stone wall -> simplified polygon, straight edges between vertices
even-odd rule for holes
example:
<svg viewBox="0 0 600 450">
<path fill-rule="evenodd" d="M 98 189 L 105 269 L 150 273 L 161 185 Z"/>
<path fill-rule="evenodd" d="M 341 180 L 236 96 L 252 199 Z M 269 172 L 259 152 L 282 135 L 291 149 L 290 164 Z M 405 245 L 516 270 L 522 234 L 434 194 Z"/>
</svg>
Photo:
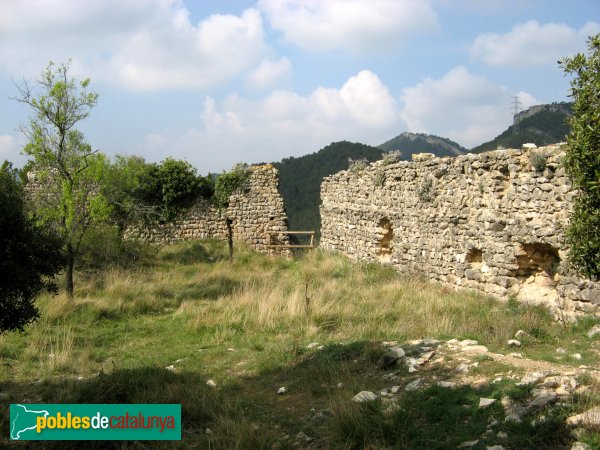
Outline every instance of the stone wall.
<svg viewBox="0 0 600 450">
<path fill-rule="evenodd" d="M 278 191 L 278 171 L 270 165 L 252 166 L 247 188 L 242 192 L 236 192 L 230 197 L 229 206 L 226 212 L 226 216 L 231 219 L 234 239 L 243 241 L 255 249 L 262 252 L 268 252 L 269 231 L 287 231 L 287 220 L 283 200 Z M 148 242 L 155 243 L 171 243 L 187 239 L 226 238 L 227 233 L 224 213 L 220 212 L 206 200 L 201 198 L 184 216 L 171 223 L 162 224 L 146 230 L 136 231 L 130 231 L 130 235 L 134 235 Z M 287 238 L 273 236 L 273 243 L 287 243 Z"/>
<path fill-rule="evenodd" d="M 560 162 L 565 152 L 561 144 L 535 149 L 526 148 L 522 150 L 500 150 L 479 154 L 469 154 L 451 158 L 436 158 L 428 154 L 415 155 L 413 162 L 375 162 L 365 169 L 356 171 L 346 170 L 325 178 L 321 187 L 321 247 L 344 254 L 354 259 L 380 262 L 392 265 L 402 272 L 418 274 L 452 286 L 473 289 L 502 298 L 514 297 L 521 302 L 547 304 L 558 314 L 600 313 L 600 283 L 580 278 L 566 266 L 567 251 L 562 231 L 567 223 L 570 205 L 574 195 Z"/>
</svg>

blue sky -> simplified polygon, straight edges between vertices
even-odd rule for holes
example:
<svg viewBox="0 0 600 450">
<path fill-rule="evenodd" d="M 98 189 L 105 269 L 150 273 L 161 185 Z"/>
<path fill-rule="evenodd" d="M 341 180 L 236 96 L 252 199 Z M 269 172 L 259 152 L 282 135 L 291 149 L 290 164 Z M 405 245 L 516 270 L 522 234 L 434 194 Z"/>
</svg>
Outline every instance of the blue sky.
<svg viewBox="0 0 600 450">
<path fill-rule="evenodd" d="M 25 139 L 15 130 L 29 119 L 29 110 L 8 98 L 17 95 L 13 80 L 36 80 L 48 61 L 71 62 L 71 73 L 78 79 L 91 77 L 93 89 L 100 94 L 98 105 L 80 127 L 93 147 L 110 154 L 137 154 L 156 162 L 170 156 L 188 160 L 202 173 L 226 170 L 238 162 L 267 162 L 314 152 L 334 141 L 347 140 L 377 145 L 405 131 L 425 132 L 447 137 L 469 148 L 500 134 L 512 122 L 511 101 L 517 94 L 523 106 L 568 100 L 569 83 L 555 61 L 586 49 L 586 37 L 600 32 L 600 3 L 596 0 L 264 0 L 253 1 L 163 0 L 0 0 L 0 157 L 21 165 L 26 159 L 20 152 Z"/>
</svg>

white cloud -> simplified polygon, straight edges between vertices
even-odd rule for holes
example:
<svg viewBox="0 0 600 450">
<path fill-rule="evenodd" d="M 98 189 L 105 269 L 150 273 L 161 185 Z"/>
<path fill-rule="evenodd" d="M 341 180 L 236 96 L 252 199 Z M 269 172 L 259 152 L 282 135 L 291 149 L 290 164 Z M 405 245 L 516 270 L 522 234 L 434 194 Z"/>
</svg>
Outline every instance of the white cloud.
<svg viewBox="0 0 600 450">
<path fill-rule="evenodd" d="M 510 32 L 504 34 L 488 33 L 477 36 L 471 49 L 472 56 L 485 62 L 490 66 L 499 67 L 524 67 L 539 66 L 547 64 L 554 64 L 565 56 L 570 56 L 585 49 L 585 44 L 587 37 L 600 31 L 600 24 L 591 21 L 578 30 L 565 24 L 557 23 L 541 24 L 534 20 L 514 26 Z"/>
<path fill-rule="evenodd" d="M 57 0 L 4 0 L 0 5 L 0 68 L 13 73 L 15 77 L 37 75 L 50 59 L 62 61 L 72 58 L 75 72 L 94 73 L 94 77 L 119 84 L 133 90 L 146 90 L 180 88 L 194 88 L 205 89 L 219 85 L 250 69 L 263 59 L 269 50 L 264 40 L 262 18 L 259 11 L 251 8 L 244 11 L 240 16 L 215 14 L 194 25 L 189 21 L 189 12 L 180 0 L 114 0 L 92 1 Z"/>
<path fill-rule="evenodd" d="M 263 89 L 274 85 L 289 77 L 292 69 L 290 61 L 285 57 L 275 61 L 266 59 L 261 62 L 259 66 L 248 75 L 247 80 L 248 84 L 255 89 Z"/>
<path fill-rule="evenodd" d="M 227 169 L 237 162 L 262 162 L 275 161 L 288 156 L 298 156 L 315 151 L 334 141 L 353 140 L 377 145 L 399 132 L 400 123 L 395 100 L 388 89 L 374 73 L 364 70 L 347 80 L 341 88 L 329 88 L 319 87 L 305 97 L 289 91 L 274 91 L 260 100 L 249 100 L 236 95 L 231 95 L 218 105 L 212 97 L 205 98 L 201 117 L 202 126 L 190 129 L 183 136 L 173 136 L 165 141 L 154 136 L 149 137 L 143 148 L 145 153 L 149 150 L 157 160 L 163 156 L 162 149 L 166 147 L 178 157 L 185 157 L 202 171 Z M 206 161 L 211 161 L 211 165 L 207 168 Z"/>
<path fill-rule="evenodd" d="M 524 109 L 538 103 L 531 95 L 524 92 L 514 93 L 505 87 L 497 84 L 484 77 L 471 74 L 465 67 L 459 66 L 451 70 L 440 79 L 427 78 L 416 86 L 404 90 L 401 99 L 404 104 L 401 115 L 410 131 L 430 133 L 449 138 L 468 148 L 482 143 L 498 135 L 511 124 L 510 104 L 514 95 L 518 95 Z"/>
<path fill-rule="evenodd" d="M 16 146 L 15 139 L 10 135 L 0 135 L 0 156 L 5 159 L 7 155 L 11 154 L 15 150 Z"/>
<path fill-rule="evenodd" d="M 427 0 L 371 0 L 367 2 L 360 0 L 259 0 L 259 7 L 264 11 L 274 28 L 283 32 L 286 40 L 304 49 L 314 51 L 330 50 L 339 48 L 358 53 L 364 53 L 386 49 L 395 48 L 413 35 L 438 29 L 437 17 Z"/>
</svg>

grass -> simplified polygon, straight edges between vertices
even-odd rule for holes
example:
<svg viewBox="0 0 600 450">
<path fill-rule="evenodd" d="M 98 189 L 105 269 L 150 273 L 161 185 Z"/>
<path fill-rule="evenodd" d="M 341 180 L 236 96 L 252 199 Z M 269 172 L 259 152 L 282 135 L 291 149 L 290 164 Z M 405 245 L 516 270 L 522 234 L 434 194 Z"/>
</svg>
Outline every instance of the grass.
<svg viewBox="0 0 600 450">
<path fill-rule="evenodd" d="M 214 448 L 270 448 L 275 443 L 290 449 L 299 438 L 300 447 L 345 448 L 452 448 L 485 432 L 491 415 L 502 421 L 500 407 L 481 413 L 475 408 L 479 396 L 527 396 L 514 383 L 448 390 L 432 386 L 403 396 L 395 412 L 383 400 L 365 407 L 348 401 L 357 391 L 389 388 L 376 363 L 384 351 L 380 341 L 404 341 L 426 337 L 476 339 L 494 351 L 510 353 L 506 343 L 520 328 L 528 333 L 518 351 L 529 357 L 574 365 L 599 366 L 598 339 L 588 339 L 585 333 L 598 321 L 591 318 L 566 327 L 553 322 L 545 309 L 508 305 L 471 293 L 450 291 L 420 279 L 402 277 L 388 267 L 352 262 L 345 258 L 314 251 L 295 261 L 267 257 L 240 246 L 232 263 L 226 261 L 226 249 L 218 240 L 165 247 L 158 252 L 144 252 L 144 262 L 135 267 L 113 268 L 77 275 L 75 300 L 62 295 L 41 297 L 38 302 L 42 318 L 23 333 L 0 337 L 0 392 L 8 393 L 11 402 L 182 403 L 184 440 L 179 447 Z M 556 411 L 548 426 L 510 429 L 512 448 L 526 448 L 525 443 L 542 448 L 561 448 L 571 437 L 562 425 L 565 414 L 600 402 L 594 390 L 576 397 L 570 406 Z M 505 369 L 483 357 L 473 375 L 484 375 Z M 8 435 L 7 411 L 0 412 L 1 436 Z M 442 368 L 428 374 L 444 380 L 450 369 Z M 592 433 L 582 438 L 594 446 L 599 442 Z M 581 353 L 582 362 L 567 358 L 571 353 Z M 217 382 L 217 390 L 205 386 L 208 378 Z M 296 436 L 301 431 L 313 439 L 306 442 Z M 408 381 L 412 376 L 402 369 L 398 376 Z M 288 388 L 284 396 L 275 395 L 280 386 Z M 556 353 L 557 346 L 566 349 L 566 356 Z M 598 388 L 592 379 L 585 383 Z"/>
</svg>

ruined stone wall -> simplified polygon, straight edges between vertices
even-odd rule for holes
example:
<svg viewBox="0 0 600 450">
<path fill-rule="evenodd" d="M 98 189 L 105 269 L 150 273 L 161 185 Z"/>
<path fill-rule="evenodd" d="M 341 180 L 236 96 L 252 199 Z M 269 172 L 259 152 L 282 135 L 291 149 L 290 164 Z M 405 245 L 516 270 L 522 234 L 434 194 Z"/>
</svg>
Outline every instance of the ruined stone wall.
<svg viewBox="0 0 600 450">
<path fill-rule="evenodd" d="M 561 163 L 564 152 L 561 143 L 537 149 L 500 150 L 479 154 L 469 154 L 451 158 L 436 158 L 427 154 L 415 155 L 414 161 L 388 164 L 384 161 L 375 162 L 364 170 L 340 172 L 324 179 L 321 188 L 321 247 L 344 254 L 354 259 L 380 262 L 392 265 L 402 272 L 420 274 L 437 281 L 458 287 L 473 289 L 502 298 L 514 297 L 523 302 L 549 305 L 557 314 L 600 313 L 600 283 L 580 278 L 566 266 L 567 251 L 562 231 L 567 223 L 570 207 L 574 194 Z"/>
<path fill-rule="evenodd" d="M 287 219 L 284 207 L 284 203 L 278 191 L 278 171 L 270 165 L 250 167 L 251 173 L 247 187 L 243 192 L 236 192 L 231 196 L 226 214 L 232 221 L 234 239 L 245 242 L 258 251 L 266 252 L 269 241 L 268 231 L 287 231 Z M 227 232 L 223 213 L 214 208 L 207 200 L 201 198 L 185 215 L 171 223 L 162 224 L 149 229 L 130 233 L 148 242 L 157 243 L 171 243 L 187 239 L 226 238 Z M 274 236 L 273 243 L 284 243 L 288 240 Z"/>
</svg>

